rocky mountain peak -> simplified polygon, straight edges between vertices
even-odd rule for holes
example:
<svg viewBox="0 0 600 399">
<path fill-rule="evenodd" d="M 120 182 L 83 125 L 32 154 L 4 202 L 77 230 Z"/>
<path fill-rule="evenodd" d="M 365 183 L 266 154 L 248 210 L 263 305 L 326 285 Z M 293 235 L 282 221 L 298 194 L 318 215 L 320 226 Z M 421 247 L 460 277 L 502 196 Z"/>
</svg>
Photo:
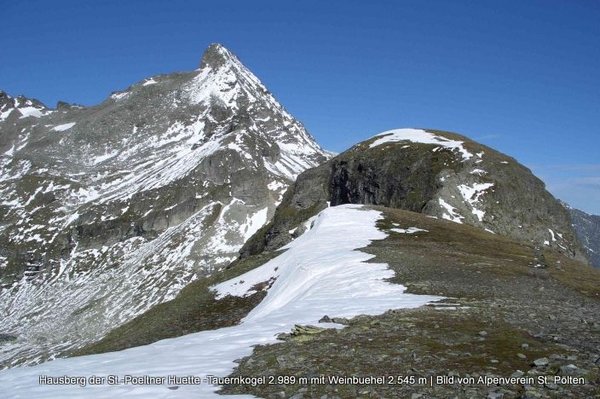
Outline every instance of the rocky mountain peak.
<svg viewBox="0 0 600 399">
<path fill-rule="evenodd" d="M 0 122 L 4 122 L 10 118 L 12 121 L 29 117 L 39 118 L 50 113 L 46 106 L 40 101 L 36 99 L 26 97 L 22 95 L 15 97 L 10 96 L 9 94 L 3 91 L 0 91 Z M 12 112 L 16 110 L 18 112 Z"/>
<path fill-rule="evenodd" d="M 377 205 L 423 213 L 433 217 L 457 223 L 475 226 L 492 234 L 499 234 L 541 248 L 551 248 L 572 257 L 583 260 L 578 242 L 565 209 L 545 188 L 544 184 L 516 160 L 458 134 L 440 131 L 408 128 L 391 130 L 381 133 L 355 146 L 318 167 L 301 173 L 280 207 L 300 220 L 307 215 L 307 210 L 317 211 L 329 205 L 354 204 Z M 274 249 L 288 242 L 298 230 L 293 217 L 289 217 L 285 226 L 274 223 L 267 231 L 265 240 L 261 237 L 251 239 L 242 251 L 244 256 L 266 248 Z"/>
<path fill-rule="evenodd" d="M 4 108 L 6 105 L 11 104 L 12 106 L 12 98 L 5 92 L 0 90 L 0 108 Z"/>
<path fill-rule="evenodd" d="M 155 305 L 171 299 L 190 281 L 203 277 L 235 260 L 243 243 L 270 219 L 290 182 L 301 172 L 326 160 L 328 156 L 297 120 L 285 110 L 254 75 L 226 48 L 213 44 L 206 52 L 199 70 L 150 77 L 114 93 L 105 101 L 95 107 L 79 107 L 61 103 L 52 111 L 35 101 L 11 98 L 5 107 L 0 106 L 0 313 L 9 314 L 0 330 L 19 337 L 20 345 L 0 349 L 0 368 L 18 357 L 24 363 L 66 350 L 65 342 L 84 344 Z"/>
<path fill-rule="evenodd" d="M 226 48 L 222 45 L 218 43 L 213 43 L 207 48 L 203 54 L 200 65 L 200 70 L 209 67 L 215 69 L 230 61 L 235 61 L 239 62 L 236 56 Z"/>
<path fill-rule="evenodd" d="M 57 103 L 55 108 L 58 110 L 66 110 L 74 108 L 78 108 L 80 109 L 84 108 L 84 106 L 79 104 L 71 103 L 65 101 L 59 100 Z"/>
<path fill-rule="evenodd" d="M 245 108 L 251 104 L 263 100 L 267 101 L 276 108 L 281 109 L 280 105 L 269 94 L 267 89 L 253 73 L 241 63 L 239 59 L 231 52 L 220 44 L 213 44 L 208 47 L 203 56 L 198 74 L 185 89 L 189 92 L 192 103 L 209 102 L 218 102 L 228 107 Z"/>
<path fill-rule="evenodd" d="M 271 144 L 260 150 L 269 163 L 276 161 L 270 170 L 291 180 L 304 168 L 302 158 L 306 158 L 307 154 L 311 161 L 317 164 L 324 161 L 324 152 L 307 132 L 303 125 L 292 116 L 274 97 L 257 77 L 232 53 L 220 44 L 212 44 L 203 55 L 202 67 L 196 71 L 196 75 L 182 86 L 183 97 L 190 105 L 206 108 L 207 118 L 204 122 L 208 126 L 217 123 L 223 125 L 225 135 L 231 133 L 258 138 Z"/>
</svg>

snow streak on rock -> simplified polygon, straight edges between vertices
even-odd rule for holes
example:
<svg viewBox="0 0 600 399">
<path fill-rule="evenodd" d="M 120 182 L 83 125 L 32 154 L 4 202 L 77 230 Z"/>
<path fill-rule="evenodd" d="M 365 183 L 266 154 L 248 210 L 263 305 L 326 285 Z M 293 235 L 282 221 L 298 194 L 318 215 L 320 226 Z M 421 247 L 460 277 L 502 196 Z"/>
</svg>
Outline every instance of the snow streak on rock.
<svg viewBox="0 0 600 399">
<path fill-rule="evenodd" d="M 269 220 L 295 175 L 324 161 L 327 156 L 298 121 L 288 114 L 251 72 L 225 48 L 215 44 L 205 52 L 202 68 L 191 72 L 151 77 L 116 93 L 98 106 L 87 108 L 64 104 L 52 112 L 37 101 L 0 94 L 0 280 L 0 312 L 3 321 L 0 332 L 16 335 L 18 339 L 0 347 L 0 368 L 21 363 L 37 363 L 65 350 L 88 343 L 160 302 L 172 299 L 187 283 L 231 262 L 245 241 Z"/>
<path fill-rule="evenodd" d="M 483 221 L 483 217 L 485 216 L 485 212 L 482 210 L 477 208 L 476 206 L 479 202 L 481 197 L 486 190 L 494 186 L 494 183 L 475 183 L 471 185 L 462 184 L 458 186 L 458 188 L 464 200 L 470 205 L 472 209 L 472 213 L 476 216 L 480 222 Z"/>
<path fill-rule="evenodd" d="M 391 228 L 390 231 L 401 234 L 414 234 L 420 232 L 428 232 L 428 230 L 420 228 L 412 226 L 414 227 L 409 227 L 405 229 L 401 228 Z"/>
<path fill-rule="evenodd" d="M 447 203 L 444 199 L 440 198 L 438 199 L 440 206 L 446 211 L 442 214 L 442 218 L 448 220 L 458 223 L 462 224 L 462 220 L 464 217 L 457 213 L 457 210 L 451 205 Z"/>
</svg>

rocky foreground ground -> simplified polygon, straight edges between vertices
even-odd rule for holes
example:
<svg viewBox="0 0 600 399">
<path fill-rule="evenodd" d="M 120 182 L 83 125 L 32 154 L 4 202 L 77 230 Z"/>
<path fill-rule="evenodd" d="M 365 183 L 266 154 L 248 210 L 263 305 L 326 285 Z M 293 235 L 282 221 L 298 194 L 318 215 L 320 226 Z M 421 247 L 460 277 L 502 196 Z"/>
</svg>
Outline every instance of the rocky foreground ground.
<svg viewBox="0 0 600 399">
<path fill-rule="evenodd" d="M 386 216 L 379 226 L 390 234 L 387 239 L 374 242 L 363 250 L 376 256 L 371 262 L 386 262 L 397 273 L 393 282 L 405 284 L 411 293 L 442 295 L 448 298 L 440 303 L 417 309 L 391 310 L 385 314 L 373 317 L 362 316 L 351 320 L 336 319 L 334 315 L 324 315 L 323 321 L 333 320 L 347 326 L 339 330 L 323 329 L 318 326 L 299 326 L 289 334 L 282 334 L 280 344 L 256 347 L 252 356 L 240 360 L 239 366 L 232 376 L 266 376 L 266 382 L 255 385 L 231 384 L 224 387 L 222 393 L 248 393 L 267 398 L 564 398 L 599 398 L 600 391 L 600 272 L 552 251 L 517 243 L 508 239 L 467 226 L 434 219 L 420 214 L 378 207 Z M 372 380 L 348 380 L 335 384 L 329 378 L 367 377 Z M 414 226 L 426 230 L 410 234 L 393 232 Z M 495 378 L 516 378 L 508 382 Z"/>
</svg>

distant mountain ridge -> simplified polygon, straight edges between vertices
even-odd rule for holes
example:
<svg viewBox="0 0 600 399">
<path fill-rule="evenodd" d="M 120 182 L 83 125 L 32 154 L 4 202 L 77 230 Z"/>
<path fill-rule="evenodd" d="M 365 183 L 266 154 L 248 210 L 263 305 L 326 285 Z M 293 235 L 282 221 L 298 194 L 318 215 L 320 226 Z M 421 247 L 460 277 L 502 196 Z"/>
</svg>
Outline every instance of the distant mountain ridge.
<svg viewBox="0 0 600 399">
<path fill-rule="evenodd" d="M 0 312 L 3 322 L 0 332 L 14 338 L 0 347 L 0 364 L 7 366 L 23 362 L 37 362 L 93 340 L 153 306 L 174 297 L 187 283 L 233 261 L 241 245 L 271 217 L 285 190 L 300 172 L 323 162 L 329 156 L 238 59 L 222 45 L 212 44 L 204 53 L 199 70 L 151 77 L 113 94 L 98 106 L 84 107 L 61 104 L 53 110 L 36 101 L 0 93 Z"/>
<path fill-rule="evenodd" d="M 564 204 L 570 213 L 574 229 L 580 242 L 581 243 L 592 266 L 600 269 L 600 216 L 596 215 L 592 215 L 574 208 L 573 208 L 566 204 Z"/>
</svg>

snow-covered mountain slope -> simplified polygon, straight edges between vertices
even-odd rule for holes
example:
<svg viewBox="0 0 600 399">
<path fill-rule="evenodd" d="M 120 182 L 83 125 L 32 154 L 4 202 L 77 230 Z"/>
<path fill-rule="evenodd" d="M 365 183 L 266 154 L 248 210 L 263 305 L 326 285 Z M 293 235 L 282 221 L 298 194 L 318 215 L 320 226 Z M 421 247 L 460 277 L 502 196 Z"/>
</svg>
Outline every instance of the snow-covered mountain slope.
<svg viewBox="0 0 600 399">
<path fill-rule="evenodd" d="M 376 222 L 383 217 L 380 212 L 353 205 L 345 205 L 326 209 L 314 219 L 311 229 L 287 246 L 287 251 L 262 266 L 213 288 L 221 295 L 248 295 L 258 283 L 271 283 L 264 300 L 236 326 L 192 334 L 118 352 L 57 360 L 33 367 L 24 367 L 0 371 L 0 385 L 6 398 L 28 397 L 45 398 L 65 397 L 74 398 L 92 397 L 99 398 L 128 397 L 148 398 L 219 397 L 215 392 L 218 388 L 206 380 L 207 375 L 224 377 L 231 373 L 238 358 L 249 355 L 252 351 L 252 345 L 276 342 L 277 333 L 290 331 L 295 324 L 316 324 L 325 314 L 334 317 L 350 317 L 361 314 L 380 314 L 389 309 L 417 307 L 442 298 L 433 296 L 406 294 L 403 286 L 386 282 L 394 273 L 384 264 L 365 262 L 374 256 L 355 250 L 368 245 L 371 240 L 381 240 L 388 235 L 376 228 Z M 122 379 L 127 375 L 139 377 L 150 376 L 166 378 L 149 385 L 122 384 L 111 386 L 105 382 L 95 386 L 74 381 L 72 385 L 47 385 L 40 389 L 39 376 L 92 377 L 115 375 Z M 199 377 L 202 383 L 191 385 L 168 381 L 168 375 Z M 322 324 L 333 328 L 340 325 Z M 339 240 L 340 230 L 345 236 Z"/>
<path fill-rule="evenodd" d="M 596 215 L 591 215 L 587 213 L 563 204 L 570 213 L 574 229 L 580 242 L 583 247 L 590 262 L 593 267 L 600 268 L 600 216 Z"/>
<path fill-rule="evenodd" d="M 95 340 L 111 329 L 159 303 L 173 298 L 185 284 L 231 262 L 244 242 L 270 219 L 286 188 L 299 173 L 324 161 L 328 157 L 301 125 L 274 98 L 263 85 L 238 59 L 221 45 L 211 45 L 204 54 L 200 68 L 192 72 L 155 76 L 113 94 L 99 106 L 86 108 L 62 103 L 52 111 L 36 101 L 0 93 L 0 300 L 1 327 L 0 362 L 2 366 L 36 362 Z"/>
<path fill-rule="evenodd" d="M 379 205 L 407 210 L 470 225 L 542 247 L 554 248 L 572 257 L 583 259 L 580 247 L 570 223 L 569 215 L 557 200 L 545 190 L 543 182 L 512 158 L 457 134 L 433 130 L 413 129 L 396 129 L 381 133 L 336 156 L 327 162 L 300 175 L 285 197 L 281 206 L 286 209 L 286 218 L 275 217 L 265 234 L 251 239 L 242 250 L 242 254 L 260 253 L 264 249 L 274 249 L 289 241 L 297 231 L 298 221 L 323 208 L 329 203 L 333 205 L 349 203 Z M 293 217 L 302 213 L 303 217 Z"/>
</svg>

